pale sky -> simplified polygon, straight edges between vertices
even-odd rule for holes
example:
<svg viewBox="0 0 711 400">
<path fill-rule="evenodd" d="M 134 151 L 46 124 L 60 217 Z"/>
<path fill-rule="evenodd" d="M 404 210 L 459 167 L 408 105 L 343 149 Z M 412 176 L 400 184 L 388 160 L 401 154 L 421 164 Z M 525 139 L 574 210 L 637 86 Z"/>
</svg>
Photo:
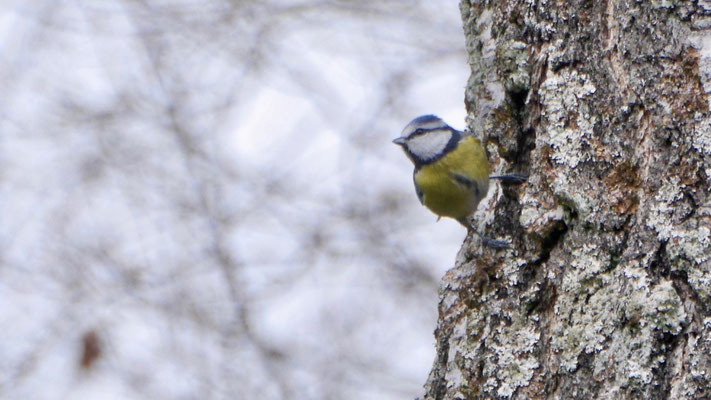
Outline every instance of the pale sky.
<svg viewBox="0 0 711 400">
<path fill-rule="evenodd" d="M 465 129 L 463 96 L 468 74 L 458 1 L 430 2 L 272 2 L 235 4 L 226 1 L 120 2 L 5 1 L 0 10 L 0 173 L 0 339 L 0 397 L 7 399 L 245 398 L 346 399 L 410 399 L 421 394 L 434 356 L 438 280 L 452 266 L 466 230 L 450 219 L 440 221 L 417 202 L 412 182 L 412 164 L 391 141 L 414 116 L 434 112 L 458 129 Z M 87 369 L 78 365 L 86 332 L 96 332 L 101 341 L 101 356 Z"/>
</svg>

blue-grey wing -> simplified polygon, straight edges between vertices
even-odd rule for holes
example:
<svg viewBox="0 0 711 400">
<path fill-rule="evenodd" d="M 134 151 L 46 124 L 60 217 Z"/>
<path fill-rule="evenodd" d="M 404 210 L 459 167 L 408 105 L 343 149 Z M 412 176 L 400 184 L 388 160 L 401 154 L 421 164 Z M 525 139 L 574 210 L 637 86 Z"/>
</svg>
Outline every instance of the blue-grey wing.
<svg viewBox="0 0 711 400">
<path fill-rule="evenodd" d="M 424 194 L 422 191 L 419 187 L 415 179 L 415 175 L 413 172 L 413 180 L 415 188 L 416 193 L 419 200 L 422 205 L 424 205 Z"/>
</svg>

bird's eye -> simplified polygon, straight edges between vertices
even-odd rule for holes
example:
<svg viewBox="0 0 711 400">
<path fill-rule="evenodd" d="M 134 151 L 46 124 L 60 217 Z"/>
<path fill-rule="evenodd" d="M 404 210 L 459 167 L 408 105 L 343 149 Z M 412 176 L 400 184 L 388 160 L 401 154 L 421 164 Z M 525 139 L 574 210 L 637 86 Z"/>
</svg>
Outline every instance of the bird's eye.
<svg viewBox="0 0 711 400">
<path fill-rule="evenodd" d="M 423 128 L 419 128 L 417 129 L 413 132 L 417 135 L 424 133 L 424 129 Z"/>
</svg>

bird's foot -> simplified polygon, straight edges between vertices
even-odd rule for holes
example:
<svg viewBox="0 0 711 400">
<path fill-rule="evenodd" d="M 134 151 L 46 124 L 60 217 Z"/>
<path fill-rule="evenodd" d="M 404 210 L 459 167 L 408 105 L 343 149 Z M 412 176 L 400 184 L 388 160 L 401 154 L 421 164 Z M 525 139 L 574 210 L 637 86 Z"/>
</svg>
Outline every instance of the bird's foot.
<svg viewBox="0 0 711 400">
<path fill-rule="evenodd" d="M 502 175 L 493 175 L 488 178 L 492 179 L 496 179 L 500 180 L 502 184 L 519 184 L 523 183 L 527 180 L 528 176 L 523 174 L 506 174 Z"/>
<path fill-rule="evenodd" d="M 504 240 L 501 240 L 491 239 L 481 236 L 482 241 L 484 245 L 490 247 L 494 249 L 507 249 L 511 248 L 510 243 Z"/>
</svg>

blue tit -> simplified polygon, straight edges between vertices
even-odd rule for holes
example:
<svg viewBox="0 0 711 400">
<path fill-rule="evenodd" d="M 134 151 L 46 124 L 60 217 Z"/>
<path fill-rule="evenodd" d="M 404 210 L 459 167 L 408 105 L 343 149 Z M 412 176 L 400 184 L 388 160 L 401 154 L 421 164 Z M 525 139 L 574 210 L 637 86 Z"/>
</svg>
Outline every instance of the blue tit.
<svg viewBox="0 0 711 400">
<path fill-rule="evenodd" d="M 475 212 L 480 201 L 487 195 L 490 178 L 502 179 L 512 183 L 519 183 L 525 178 L 519 175 L 507 175 L 489 176 L 490 170 L 486 153 L 479 139 L 466 132 L 461 132 L 451 127 L 438 117 L 430 114 L 414 118 L 403 130 L 401 136 L 392 142 L 401 146 L 407 156 L 414 164 L 414 181 L 416 193 L 421 203 L 438 216 L 453 218 L 466 227 L 469 231 L 476 232 L 467 218 Z M 485 244 L 497 248 L 505 248 L 509 245 L 504 241 L 493 240 L 482 237 Z"/>
</svg>

